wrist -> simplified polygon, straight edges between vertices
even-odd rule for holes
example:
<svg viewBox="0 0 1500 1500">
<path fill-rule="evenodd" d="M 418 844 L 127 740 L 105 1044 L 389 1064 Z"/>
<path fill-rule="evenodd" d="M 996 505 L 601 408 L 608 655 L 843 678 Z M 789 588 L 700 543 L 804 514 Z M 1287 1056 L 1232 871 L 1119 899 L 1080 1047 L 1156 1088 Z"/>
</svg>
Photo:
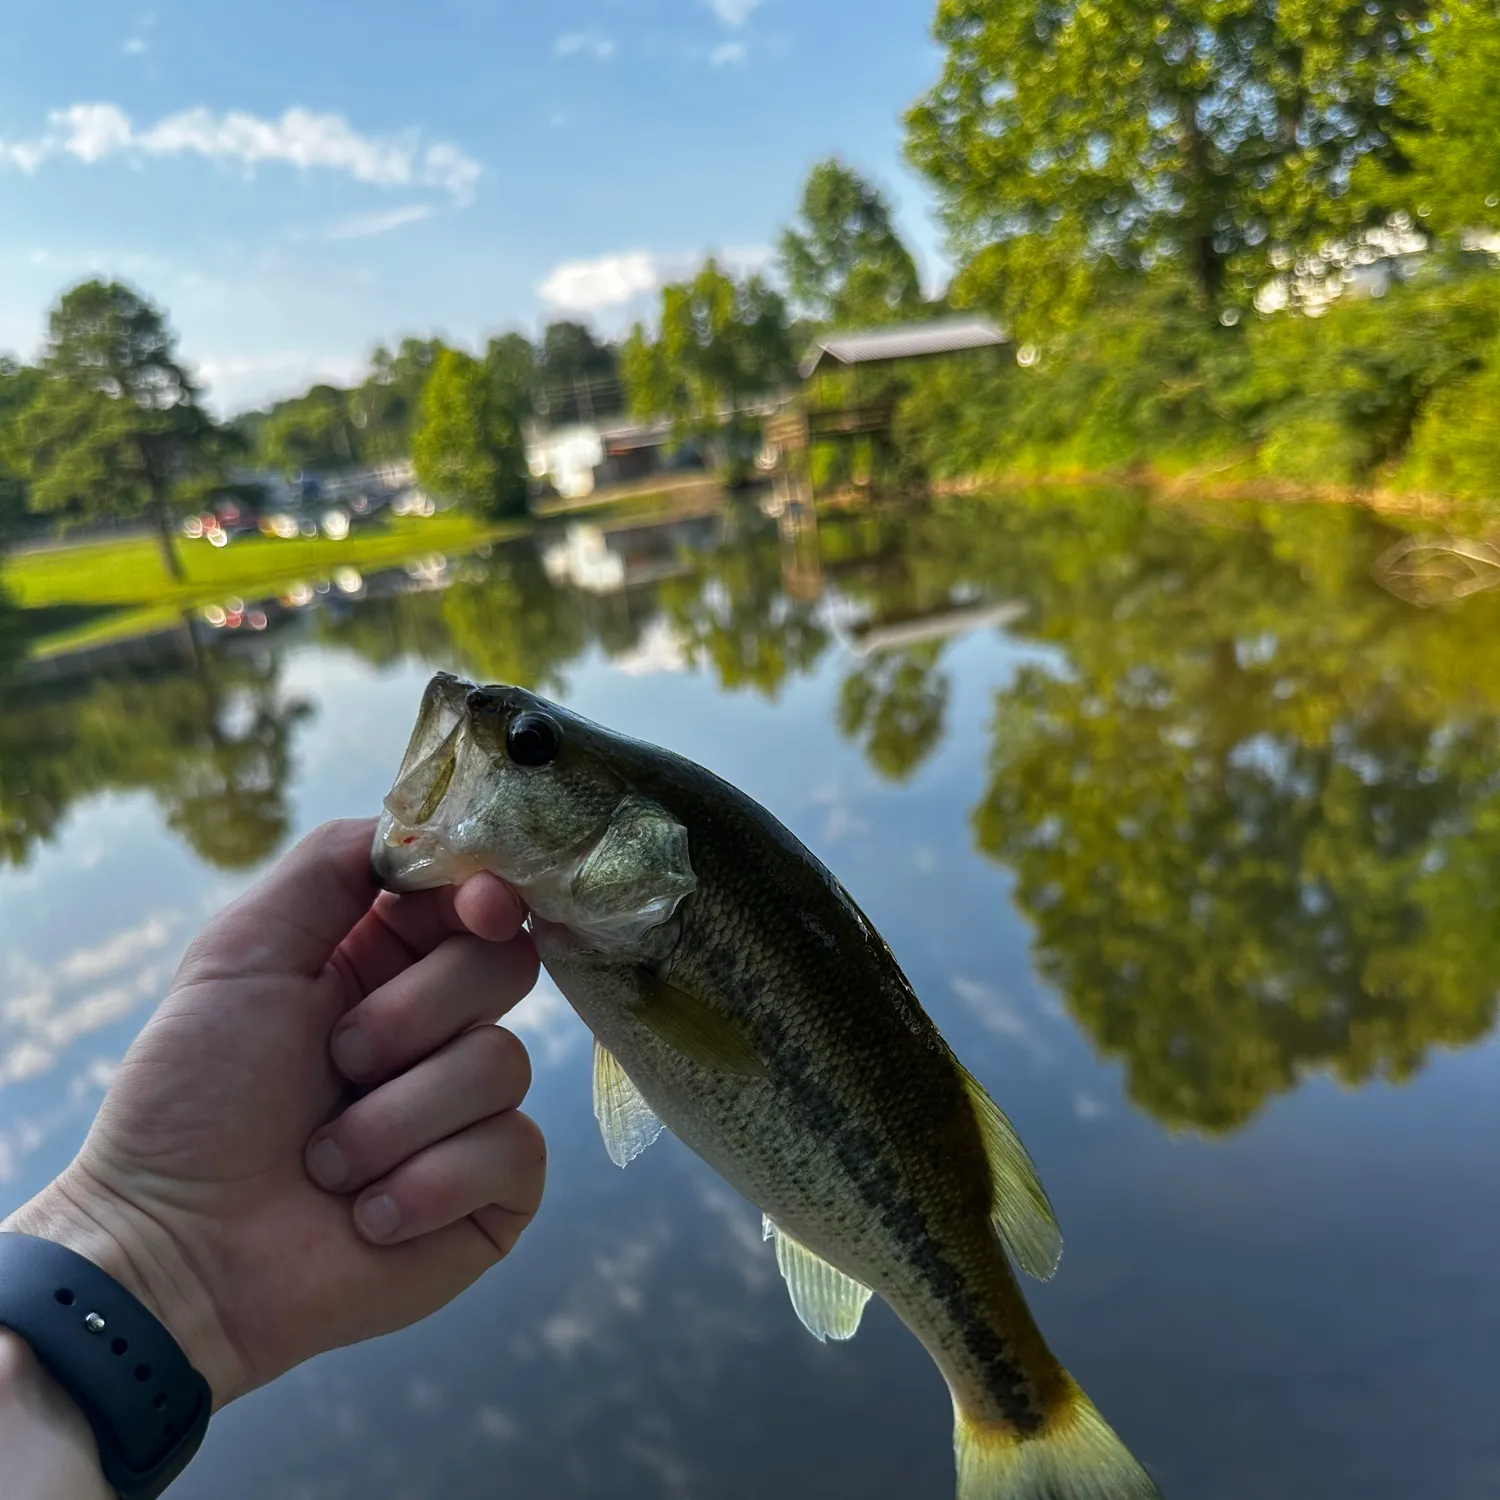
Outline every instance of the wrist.
<svg viewBox="0 0 1500 1500">
<path fill-rule="evenodd" d="M 47 1374 L 22 1338 L 0 1327 L 0 1452 L 3 1456 L 6 1496 L 19 1500 L 112 1500 L 112 1494 L 104 1479 L 92 1430 L 80 1409 Z"/>
<path fill-rule="evenodd" d="M 142 1303 L 172 1335 L 193 1367 L 204 1377 L 213 1393 L 215 1411 L 247 1388 L 243 1364 L 225 1334 L 213 1302 L 185 1256 L 155 1218 L 101 1184 L 76 1163 L 0 1226 L 0 1230 L 22 1233 L 57 1243 L 88 1259 Z"/>
</svg>

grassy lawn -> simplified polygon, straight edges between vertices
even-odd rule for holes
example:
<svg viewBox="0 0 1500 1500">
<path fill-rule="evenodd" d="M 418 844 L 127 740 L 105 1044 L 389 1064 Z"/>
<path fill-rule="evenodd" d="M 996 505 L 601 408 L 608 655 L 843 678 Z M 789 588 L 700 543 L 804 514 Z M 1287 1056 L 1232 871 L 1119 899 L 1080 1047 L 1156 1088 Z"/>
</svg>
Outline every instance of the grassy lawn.
<svg viewBox="0 0 1500 1500">
<path fill-rule="evenodd" d="M 276 594 L 300 580 L 325 576 L 344 565 L 367 570 L 431 552 L 464 551 L 494 537 L 522 529 L 516 522 L 502 527 L 451 513 L 428 519 L 394 518 L 343 540 L 242 538 L 219 550 L 202 541 L 179 541 L 179 551 L 187 576 L 181 583 L 169 578 L 155 538 L 136 538 L 13 556 L 0 564 L 0 586 L 23 610 L 56 612 L 67 605 L 105 612 L 35 640 L 34 654 L 41 655 L 142 633 L 170 624 L 185 609 L 238 595 L 253 598 Z"/>
</svg>

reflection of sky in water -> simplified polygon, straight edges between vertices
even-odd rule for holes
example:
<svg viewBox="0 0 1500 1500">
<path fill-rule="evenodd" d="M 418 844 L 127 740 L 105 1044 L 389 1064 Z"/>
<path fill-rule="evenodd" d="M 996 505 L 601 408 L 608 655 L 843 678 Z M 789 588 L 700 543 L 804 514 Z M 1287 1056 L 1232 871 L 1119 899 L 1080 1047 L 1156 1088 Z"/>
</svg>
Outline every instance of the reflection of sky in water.
<svg viewBox="0 0 1500 1500">
<path fill-rule="evenodd" d="M 669 637 L 649 632 L 623 673 L 592 656 L 568 668 L 571 704 L 619 729 L 672 743 L 760 797 L 837 869 L 894 948 L 947 1036 L 1020 1126 L 1056 1203 L 1069 1245 L 1058 1280 L 1032 1298 L 1054 1347 L 1175 1497 L 1481 1495 L 1500 1489 L 1500 1444 L 1489 1408 L 1500 1373 L 1500 1302 L 1490 1294 L 1500 1241 L 1490 1146 L 1500 1129 L 1500 1048 L 1436 1055 L 1414 1086 L 1344 1092 L 1316 1078 L 1224 1143 L 1171 1138 L 1123 1099 L 1118 1068 L 1099 1062 L 1028 960 L 1029 931 L 1009 903 L 1009 875 L 971 852 L 968 817 L 982 794 L 994 690 L 1023 656 L 991 635 L 950 645 L 943 661 L 955 685 L 943 747 L 904 788 L 882 783 L 835 733 L 830 706 L 842 660 L 786 686 L 774 709 L 753 695 L 717 696 L 708 677 L 678 672 Z M 952 1486 L 948 1397 L 922 1351 L 877 1303 L 853 1345 L 817 1346 L 795 1322 L 754 1212 L 669 1137 L 623 1174 L 607 1162 L 590 1114 L 588 1038 L 546 983 L 514 1018 L 537 1060 L 532 1105 L 553 1146 L 547 1208 L 509 1264 L 437 1318 L 392 1340 L 327 1356 L 220 1416 L 202 1458 L 174 1495 L 277 1500 L 482 1496 L 555 1497 L 945 1496 Z M 195 927 L 244 882 L 198 865 L 142 796 L 83 801 L 27 870 L 0 873 L 0 1211 L 28 1197 L 76 1148 L 112 1071 Z M 402 749 L 425 674 L 405 667 L 378 672 L 342 651 L 300 646 L 286 660 L 285 689 L 318 705 L 296 739 L 295 828 L 376 809 Z"/>
</svg>

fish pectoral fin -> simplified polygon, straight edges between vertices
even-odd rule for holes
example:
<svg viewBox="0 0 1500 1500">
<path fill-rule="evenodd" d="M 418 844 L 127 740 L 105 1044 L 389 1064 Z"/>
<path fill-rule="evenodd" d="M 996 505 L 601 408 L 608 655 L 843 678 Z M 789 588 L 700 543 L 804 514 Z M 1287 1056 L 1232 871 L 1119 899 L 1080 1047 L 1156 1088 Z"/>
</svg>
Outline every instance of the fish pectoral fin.
<svg viewBox="0 0 1500 1500">
<path fill-rule="evenodd" d="M 849 1340 L 857 1332 L 864 1309 L 872 1294 L 870 1289 L 840 1271 L 779 1229 L 766 1215 L 763 1219 L 763 1237 L 775 1239 L 778 1267 L 787 1285 L 793 1307 L 800 1321 L 820 1342 L 828 1339 Z"/>
<path fill-rule="evenodd" d="M 594 1111 L 608 1155 L 618 1167 L 623 1168 L 649 1148 L 661 1134 L 664 1127 L 611 1052 L 595 1039 L 594 1049 L 593 1090 Z"/>
<path fill-rule="evenodd" d="M 746 1026 L 737 1018 L 724 1015 L 698 996 L 676 987 L 644 969 L 638 969 L 642 1000 L 634 1015 L 665 1044 L 711 1071 L 754 1077 L 764 1076 L 766 1068 L 756 1053 Z"/>
<path fill-rule="evenodd" d="M 966 1070 L 960 1069 L 980 1131 L 993 1180 L 992 1222 L 1007 1251 L 1025 1272 L 1044 1282 L 1054 1274 L 1062 1253 L 1062 1239 L 1055 1215 L 1035 1166 L 1014 1128 L 981 1085 Z"/>
<path fill-rule="evenodd" d="M 627 797 L 619 804 L 603 834 L 571 877 L 568 894 L 573 906 L 576 925 L 594 935 L 626 943 L 670 918 L 682 901 L 696 890 L 698 880 L 691 867 L 687 830 L 662 807 L 639 797 Z"/>
</svg>

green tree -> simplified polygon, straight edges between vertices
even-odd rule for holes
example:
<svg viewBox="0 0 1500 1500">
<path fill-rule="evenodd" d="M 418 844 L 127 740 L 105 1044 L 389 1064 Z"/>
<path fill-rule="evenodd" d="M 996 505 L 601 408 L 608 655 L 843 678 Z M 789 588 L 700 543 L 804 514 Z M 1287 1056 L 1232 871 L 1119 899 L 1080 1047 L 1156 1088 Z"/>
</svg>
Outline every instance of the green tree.
<svg viewBox="0 0 1500 1500">
<path fill-rule="evenodd" d="M 523 422 L 533 414 L 538 370 L 536 348 L 523 334 L 512 332 L 489 340 L 484 357 L 484 365 L 492 399 L 504 409 L 515 413 L 518 421 Z"/>
<path fill-rule="evenodd" d="M 262 466 L 284 474 L 345 468 L 359 461 L 363 455 L 360 428 L 351 405 L 350 393 L 326 383 L 311 387 L 304 395 L 276 405 L 259 425 L 256 435 L 256 455 Z"/>
<path fill-rule="evenodd" d="M 923 305 L 918 275 L 912 257 L 893 226 L 888 202 L 871 184 L 836 158 L 816 164 L 804 185 L 797 221 L 783 232 L 780 244 L 781 265 L 793 299 L 822 324 L 875 324 L 896 321 L 920 311 Z"/>
<path fill-rule="evenodd" d="M 491 378 L 485 364 L 462 351 L 446 349 L 440 356 L 424 393 L 413 441 L 413 457 L 419 481 L 429 490 L 455 499 L 487 515 L 524 511 L 527 498 L 526 462 L 520 415 L 512 394 Z"/>
<path fill-rule="evenodd" d="M 19 440 L 19 419 L 34 398 L 42 377 L 39 370 L 19 364 L 6 356 L 0 356 L 0 548 L 10 537 L 26 513 L 25 458 L 24 449 Z"/>
<path fill-rule="evenodd" d="M 662 289 L 658 329 L 654 336 L 637 323 L 622 351 L 622 363 L 632 411 L 641 417 L 670 416 L 681 436 L 716 437 L 726 448 L 729 468 L 741 464 L 747 435 L 734 418 L 735 409 L 747 397 L 773 390 L 789 376 L 792 363 L 785 300 L 758 275 L 737 283 L 711 257 L 692 281 L 669 285 Z"/>
<path fill-rule="evenodd" d="M 348 396 L 349 413 L 365 455 L 371 459 L 390 460 L 409 456 L 422 394 L 444 346 L 440 339 L 403 339 L 394 353 L 381 344 L 371 354 L 369 377 Z"/>
<path fill-rule="evenodd" d="M 1500 224 L 1500 90 L 1500 11 L 1491 0 L 1450 0 L 1432 18 L 1431 29 L 1425 40 L 1425 63 L 1404 73 L 1400 101 L 1408 126 L 1395 133 L 1409 171 L 1394 174 L 1378 159 L 1361 165 L 1357 185 L 1375 197 L 1396 198 L 1421 217 L 1424 228 L 1453 231 Z"/>
<path fill-rule="evenodd" d="M 1422 5 L 1400 0 L 1182 0 L 1165 7 L 1099 0 L 1081 6 L 1050 0 L 941 0 L 934 34 L 947 53 L 941 81 L 907 114 L 909 156 L 935 186 L 957 250 L 972 260 L 959 288 L 966 297 L 992 299 L 1013 327 L 1029 337 L 1061 317 L 1077 318 L 1104 279 L 1174 266 L 1192 279 L 1203 307 L 1240 306 L 1289 258 L 1313 262 L 1321 242 L 1358 231 L 1382 207 L 1346 192 L 1352 166 L 1371 153 L 1399 162 L 1393 135 L 1404 123 L 1395 85 L 1420 48 Z"/>
<path fill-rule="evenodd" d="M 32 508 L 84 520 L 148 516 L 155 522 L 165 563 L 174 579 L 183 575 L 174 541 L 173 496 L 180 482 L 209 459 L 214 423 L 198 402 L 199 393 L 175 357 L 175 340 L 161 312 L 134 290 L 121 284 L 92 281 L 68 291 L 50 314 L 48 343 L 42 363 L 43 379 L 17 427 Z"/>
<path fill-rule="evenodd" d="M 555 425 L 584 421 L 621 409 L 621 396 L 617 358 L 614 348 L 597 340 L 586 325 L 564 319 L 549 324 L 544 331 L 536 366 L 537 386 L 541 407 Z"/>
</svg>

